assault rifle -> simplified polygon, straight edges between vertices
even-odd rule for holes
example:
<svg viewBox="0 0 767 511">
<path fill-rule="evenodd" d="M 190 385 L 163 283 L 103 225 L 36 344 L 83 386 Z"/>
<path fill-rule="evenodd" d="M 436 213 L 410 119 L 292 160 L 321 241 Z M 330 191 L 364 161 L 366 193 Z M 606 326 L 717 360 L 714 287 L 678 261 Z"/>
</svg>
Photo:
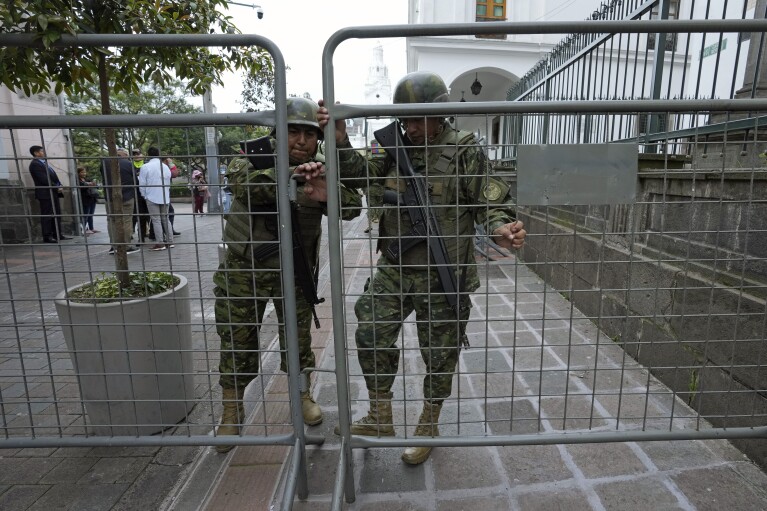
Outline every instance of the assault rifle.
<svg viewBox="0 0 767 511">
<path fill-rule="evenodd" d="M 455 275 L 450 265 L 449 255 L 442 237 L 438 221 L 429 205 L 429 185 L 426 176 L 415 172 L 402 140 L 399 123 L 395 121 L 385 127 L 374 132 L 375 138 L 397 165 L 401 175 L 405 178 L 406 184 L 405 192 L 396 198 L 395 202 L 406 208 L 412 223 L 412 230 L 389 244 L 385 254 L 392 260 L 399 262 L 401 255 L 425 240 L 432 259 L 437 270 L 439 280 L 448 303 L 454 310 L 458 311 L 458 288 Z M 385 193 L 385 203 L 392 198 Z"/>
<path fill-rule="evenodd" d="M 296 284 L 298 284 L 306 301 L 310 306 L 316 328 L 320 328 L 320 324 L 315 307 L 326 300 L 317 296 L 316 276 L 312 269 L 301 235 L 299 220 L 299 211 L 300 207 L 295 199 L 295 189 L 290 195 L 293 258 Z M 241 142 L 240 145 L 255 169 L 266 169 L 275 167 L 275 160 L 270 139 L 266 136 L 258 139 Z M 277 254 L 279 250 L 279 243 L 275 241 L 262 244 L 251 252 L 254 261 L 261 261 Z M 291 182 L 291 189 L 297 185 L 294 178 Z M 267 213 L 276 213 L 275 210 L 270 209 Z"/>
</svg>

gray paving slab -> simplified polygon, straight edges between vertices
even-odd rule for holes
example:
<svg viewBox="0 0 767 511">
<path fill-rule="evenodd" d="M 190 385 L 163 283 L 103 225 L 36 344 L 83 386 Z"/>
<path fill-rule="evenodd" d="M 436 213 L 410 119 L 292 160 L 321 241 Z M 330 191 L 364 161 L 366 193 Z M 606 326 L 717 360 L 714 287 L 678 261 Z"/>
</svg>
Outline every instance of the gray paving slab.
<svg viewBox="0 0 767 511">
<path fill-rule="evenodd" d="M 767 484 L 744 484 L 744 479 L 732 465 L 725 465 L 684 471 L 672 477 L 673 481 L 684 494 L 693 506 L 699 509 L 740 509 L 745 510 L 765 509 L 765 499 L 767 499 Z"/>
<path fill-rule="evenodd" d="M 356 502 L 342 506 L 350 510 L 415 510 L 686 509 L 767 509 L 767 476 L 726 441 L 677 441 L 609 444 L 436 448 L 427 462 L 415 468 L 400 461 L 401 448 L 353 450 Z M 443 412 L 443 435 L 534 434 L 565 430 L 663 428 L 693 427 L 696 416 L 628 357 L 527 268 L 516 266 L 516 282 L 508 280 L 508 268 L 490 267 L 491 283 L 497 294 L 485 296 L 490 307 L 483 309 L 475 296 L 479 321 L 468 325 L 473 348 L 461 353 L 461 374 L 453 395 L 460 396 L 461 408 L 448 401 Z M 211 449 L 195 447 L 100 447 L 94 448 L 9 449 L 0 452 L 0 509 L 189 510 L 201 505 L 219 481 L 230 457 L 216 455 Z M 61 434 L 56 425 L 66 425 L 65 434 L 81 434 L 85 431 L 78 389 L 62 339 L 44 325 L 55 320 L 36 298 L 37 288 L 49 298 L 64 286 L 61 278 L 34 281 L 30 269 L 54 272 L 56 265 L 80 272 L 85 248 L 92 254 L 95 266 L 109 272 L 111 261 L 106 246 L 90 243 L 75 249 L 30 251 L 13 276 L 20 283 L 15 312 L 22 322 L 13 340 L 0 333 L 0 348 L 14 350 L 21 338 L 30 351 L 22 358 L 0 357 L 0 384 L 4 399 L 26 399 L 5 424 L 19 434 Z M 337 421 L 335 376 L 320 374 L 315 393 L 326 414 L 324 423 L 308 431 L 326 436 L 325 445 L 307 449 L 310 495 L 306 501 L 295 500 L 293 509 L 328 509 L 335 479 L 340 438 L 331 433 Z M 407 326 L 402 375 L 396 380 L 396 396 L 408 398 L 407 413 L 401 403 L 395 406 L 398 435 L 412 434 L 420 403 L 422 363 L 414 343 L 412 326 Z M 212 296 L 209 269 L 215 268 L 216 245 L 200 243 L 188 258 L 174 259 L 174 267 L 188 271 L 203 296 Z M 218 402 L 208 394 L 209 403 L 196 406 L 186 425 L 167 434 L 207 434 Z M 182 242 L 193 242 L 192 220 L 199 223 L 196 240 L 215 239 L 216 220 L 183 216 L 192 206 L 179 204 Z M 352 415 L 360 417 L 368 403 L 355 354 L 349 358 Z M 195 347 L 208 347 L 215 336 L 209 323 L 212 306 L 200 303 L 195 310 Z M 194 364 L 201 375 L 216 369 L 214 349 Z M 369 271 L 359 270 L 349 282 L 349 289 L 360 290 Z M 205 378 L 196 386 L 197 396 L 204 396 L 216 382 Z M 344 225 L 347 233 L 362 232 L 363 220 Z M 18 382 L 22 359 L 27 362 L 28 381 Z M 334 353 L 328 349 L 322 367 L 335 367 Z M 347 299 L 347 322 L 354 323 L 353 299 Z M 280 508 L 280 488 L 270 498 Z M 10 312 L 0 303 L 0 317 Z M 44 374 L 53 367 L 56 379 Z"/>
<path fill-rule="evenodd" d="M 50 299 L 63 288 L 62 270 L 66 272 L 68 284 L 87 279 L 90 274 L 113 269 L 113 258 L 106 253 L 109 247 L 105 228 L 101 234 L 64 243 L 55 248 L 23 246 L 4 249 L 4 262 L 9 263 L 9 277 L 14 293 L 13 308 L 6 302 L 0 305 L 1 324 L 17 324 L 16 331 L 0 331 L 0 385 L 3 401 L 2 413 L 6 414 L 5 428 L 17 435 L 81 435 L 85 433 L 80 393 L 62 335 L 45 324 L 57 322 Z M 0 510 L 21 509 L 131 510 L 160 509 L 204 448 L 183 446 L 170 448 L 144 447 L 25 448 L 0 450 Z M 183 233 L 177 246 L 184 249 L 184 256 L 173 260 L 189 271 L 190 281 L 194 286 L 198 278 L 209 280 L 205 265 L 212 269 L 217 265 L 216 244 L 220 237 L 220 223 L 213 217 L 195 218 L 199 231 L 194 234 L 190 204 L 178 204 L 176 226 Z M 202 422 L 197 414 L 210 414 L 204 406 L 198 406 L 189 417 L 189 421 L 210 424 L 210 416 Z M 129 257 L 132 268 L 151 260 L 146 253 Z M 197 287 L 212 296 L 212 284 L 205 282 Z M 2 355 L 18 350 L 20 345 L 24 351 L 22 357 Z M 98 207 L 97 222 L 104 221 L 102 205 Z M 193 250 L 188 243 L 200 241 Z M 165 434 L 175 434 L 179 431 L 170 430 Z M 153 264 L 163 262 L 158 257 Z"/>
<path fill-rule="evenodd" d="M 186 468 L 185 464 L 164 465 L 150 462 L 132 482 L 129 488 L 121 495 L 119 500 L 111 509 L 115 511 L 150 510 L 159 509 L 167 497 L 168 493 L 184 475 Z M 156 491 L 159 489 L 165 489 L 165 491 Z"/>
<path fill-rule="evenodd" d="M 87 511 L 110 511 L 123 493 L 131 486 L 125 482 L 121 484 L 59 484 L 52 487 L 31 506 L 27 511 L 45 511 L 53 509 Z"/>
<path fill-rule="evenodd" d="M 413 468 L 400 462 L 401 448 L 373 448 L 353 450 L 355 501 L 341 506 L 350 510 L 537 510 L 714 509 L 708 494 L 719 493 L 716 509 L 767 509 L 767 476 L 726 441 L 718 440 L 477 447 L 438 447 L 424 464 Z M 580 320 L 576 310 L 570 320 L 541 321 L 544 283 L 521 270 L 517 289 L 526 289 L 524 310 L 534 318 L 521 321 L 488 321 L 489 331 L 481 331 L 485 324 L 468 325 L 475 347 L 460 354 L 461 382 L 454 391 L 462 401 L 460 413 L 448 401 L 443 410 L 441 431 L 465 434 L 545 434 L 549 432 L 693 428 L 698 417 L 589 322 Z M 408 427 L 396 426 L 399 436 L 411 431 L 420 391 L 419 376 L 423 371 L 418 352 L 407 348 L 414 333 L 406 325 L 403 369 L 395 384 L 395 399 L 403 394 L 410 402 L 407 415 Z M 304 501 L 295 500 L 293 509 L 329 509 L 328 473 L 333 464 L 324 456 L 321 462 L 309 466 L 309 479 L 318 478 L 324 483 Z M 352 353 L 349 360 L 353 418 L 361 416 L 366 408 L 366 397 Z M 320 401 L 331 403 L 337 392 L 333 378 L 322 378 L 315 393 Z M 558 314 L 568 318 L 569 306 L 558 302 L 559 296 L 547 289 L 547 317 Z M 329 438 L 321 450 L 338 449 L 338 438 Z M 394 405 L 395 422 L 402 421 L 403 407 L 401 402 Z M 484 369 L 506 371 L 513 367 L 515 373 L 483 374 Z M 273 502 L 278 508 L 282 503 L 279 489 Z M 319 428 L 324 435 L 333 428 L 329 423 Z"/>
<path fill-rule="evenodd" d="M 34 485 L 19 484 L 15 485 L 0 487 L 0 509 L 7 511 L 23 511 L 27 510 L 48 491 L 49 487 L 45 485 Z"/>
</svg>

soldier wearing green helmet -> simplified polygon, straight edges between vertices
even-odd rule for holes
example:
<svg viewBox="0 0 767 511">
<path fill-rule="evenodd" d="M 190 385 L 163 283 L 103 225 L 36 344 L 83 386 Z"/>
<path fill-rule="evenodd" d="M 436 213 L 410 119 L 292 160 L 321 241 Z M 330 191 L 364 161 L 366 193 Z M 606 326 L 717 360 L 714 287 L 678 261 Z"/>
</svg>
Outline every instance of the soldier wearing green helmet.
<svg viewBox="0 0 767 511">
<path fill-rule="evenodd" d="M 227 173 L 228 182 L 233 194 L 230 211 L 226 214 L 223 240 L 226 245 L 226 255 L 213 278 L 214 283 L 216 327 L 221 340 L 220 375 L 224 407 L 217 435 L 238 435 L 245 420 L 243 399 L 246 387 L 258 374 L 261 354 L 258 334 L 269 299 L 274 302 L 279 324 L 279 338 L 281 350 L 281 370 L 287 371 L 283 308 L 281 300 L 282 293 L 278 237 L 276 168 L 258 168 L 247 158 L 239 158 L 230 163 Z M 323 136 L 317 118 L 318 104 L 306 98 L 290 98 L 287 102 L 288 144 L 290 165 L 321 161 L 317 144 Z M 315 279 L 319 255 L 322 216 L 326 213 L 326 190 L 323 180 L 298 186 L 297 195 L 300 234 L 311 271 Z M 311 333 L 312 307 L 296 283 L 296 300 L 300 369 L 315 367 L 315 358 L 311 348 Z M 301 395 L 303 419 L 308 426 L 322 422 L 322 411 L 311 395 L 308 374 L 302 373 L 304 391 Z M 342 218 L 351 219 L 361 214 L 362 197 L 357 191 L 341 186 Z M 233 446 L 217 446 L 218 452 L 228 452 Z M 273 158 L 268 155 L 266 161 L 273 162 Z"/>
<path fill-rule="evenodd" d="M 401 134 L 415 171 L 427 175 L 431 209 L 440 227 L 451 268 L 461 294 L 455 309 L 448 303 L 425 239 L 393 260 L 387 250 L 402 234 L 411 232 L 413 227 L 408 212 L 397 204 L 386 204 L 380 221 L 378 247 L 381 254 L 375 272 L 354 307 L 358 325 L 355 335 L 358 357 L 370 398 L 368 415 L 350 424 L 352 435 L 393 436 L 395 432 L 392 414 L 392 388 L 399 365 L 400 350 L 395 346 L 404 320 L 414 311 L 421 354 L 427 369 L 422 388 L 424 401 L 415 436 L 439 436 L 438 421 L 444 401 L 450 396 L 460 348 L 466 338 L 466 329 L 471 307 L 469 293 L 480 287 L 474 256 L 475 223 L 483 225 L 497 244 L 508 249 L 522 248 L 526 234 L 523 223 L 515 220 L 508 184 L 495 176 L 473 134 L 455 129 L 442 117 L 400 117 Z M 336 140 L 339 151 L 339 173 L 348 186 L 362 186 L 366 183 L 382 183 L 388 193 L 402 194 L 404 181 L 394 158 L 367 158 L 351 148 L 343 120 L 335 124 Z M 448 102 L 448 91 L 443 80 L 435 73 L 419 71 L 405 75 L 394 89 L 394 104 Z M 401 459 L 409 464 L 422 464 L 430 455 L 431 447 L 407 447 Z M 310 179 L 323 171 L 320 163 L 310 163 L 296 168 Z M 323 128 L 330 118 L 320 101 L 319 123 Z"/>
<path fill-rule="evenodd" d="M 393 99 L 393 104 L 422 103 L 429 103 L 448 102 L 449 98 L 448 90 L 443 81 L 439 76 L 433 73 L 425 71 L 418 71 L 409 74 L 399 81 L 395 88 Z"/>
<path fill-rule="evenodd" d="M 308 126 L 314 128 L 320 141 L 324 134 L 319 125 L 317 117 L 319 107 L 317 103 L 309 99 L 296 97 L 288 99 L 287 104 L 287 121 L 289 126 Z"/>
</svg>

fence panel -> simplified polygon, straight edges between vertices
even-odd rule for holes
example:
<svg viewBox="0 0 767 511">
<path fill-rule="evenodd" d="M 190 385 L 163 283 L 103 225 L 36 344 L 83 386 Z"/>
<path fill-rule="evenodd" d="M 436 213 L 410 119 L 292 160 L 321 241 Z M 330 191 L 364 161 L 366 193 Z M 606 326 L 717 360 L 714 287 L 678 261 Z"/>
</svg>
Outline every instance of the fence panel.
<svg viewBox="0 0 767 511">
<path fill-rule="evenodd" d="M 322 438 L 305 435 L 301 409 L 293 262 L 291 243 L 282 244 L 275 270 L 281 279 L 271 291 L 259 293 L 258 298 L 283 304 L 286 319 L 278 319 L 268 306 L 262 318 L 250 318 L 246 325 L 215 318 L 214 303 L 230 310 L 248 296 L 231 296 L 228 289 L 215 290 L 213 276 L 236 271 L 221 242 L 225 219 L 220 207 L 203 214 L 188 201 L 191 172 L 211 165 L 205 153 L 205 127 L 240 127 L 240 141 L 248 138 L 245 126 L 271 126 L 278 133 L 274 154 L 278 178 L 268 192 L 278 197 L 273 216 L 290 217 L 284 63 L 279 49 L 261 36 L 228 35 L 222 36 L 93 35 L 62 39 L 59 46 L 259 46 L 268 50 L 275 64 L 275 112 L 219 115 L 5 116 L 0 121 L 7 144 L 4 159 L 10 178 L 1 185 L 5 200 L 1 249 L 4 281 L 0 312 L 3 316 L 0 401 L 0 448 L 97 446 L 246 445 L 285 445 L 293 448 L 290 477 L 285 486 L 285 508 L 290 508 L 294 494 L 307 497 L 305 444 L 322 442 Z M 114 160 L 103 155 L 90 159 L 78 153 L 77 144 L 56 144 L 62 134 L 105 148 L 105 130 L 116 130 L 126 149 L 166 148 L 162 155 L 172 157 L 181 174 L 170 183 L 171 225 L 151 222 L 149 212 L 123 193 L 122 204 L 111 193 L 114 187 L 100 170 Z M 228 328 L 249 328 L 260 369 L 254 373 L 228 372 L 230 378 L 252 381 L 242 397 L 241 435 L 216 435 L 222 400 L 219 378 L 226 358 L 235 354 L 220 347 L 218 331 Z M 136 287 L 154 291 L 153 274 L 166 272 L 176 279 L 170 290 L 147 299 L 129 299 L 106 305 L 100 298 L 78 302 L 72 294 L 79 286 L 116 271 L 115 259 L 127 257 L 129 271 L 149 277 Z M 30 186 L 28 144 L 47 148 L 46 167 L 38 161 L 51 186 Z M 97 197 L 77 185 L 77 166 L 101 182 Z M 4 35 L 0 45 L 33 47 L 30 38 Z M 241 155 L 234 147 L 216 153 L 211 161 L 225 163 Z M 275 222 L 277 239 L 291 239 L 291 222 Z M 110 222 L 127 203 L 125 237 L 121 237 L 119 222 Z M 210 188 L 216 206 L 227 197 L 221 185 Z M 140 182 L 142 195 L 167 185 Z M 122 161 L 136 171 L 145 158 L 137 156 Z M 218 184 L 218 163 L 208 169 L 213 184 Z M 280 348 L 277 332 L 284 328 L 288 348 Z M 98 201 L 92 212 L 85 195 Z M 167 151 L 171 140 L 177 145 L 173 155 Z M 134 137 L 143 131 L 145 140 Z"/>
<path fill-rule="evenodd" d="M 541 67 L 553 76 L 592 61 L 606 64 L 616 43 L 663 32 L 677 40 L 670 67 L 631 68 L 631 58 L 621 57 L 620 75 L 639 81 L 645 72 L 667 77 L 678 58 L 691 62 L 686 43 L 691 34 L 764 32 L 765 20 L 677 21 L 593 21 L 535 26 L 524 23 L 501 23 L 360 28 L 338 31 L 325 47 L 324 93 L 332 120 L 353 118 L 418 120 L 449 119 L 444 129 L 489 125 L 502 115 L 507 135 L 497 144 L 484 143 L 488 154 L 505 154 L 494 168 L 511 186 L 542 191 L 547 169 L 524 167 L 516 152 L 524 143 L 567 153 L 568 144 L 591 143 L 607 152 L 612 142 L 635 143 L 634 171 L 625 178 L 637 180 L 635 198 L 586 203 L 568 201 L 567 194 L 515 204 L 528 232 L 525 248 L 517 254 L 491 253 L 480 243 L 477 260 L 449 261 L 456 276 L 476 262 L 481 286 L 471 294 L 472 311 L 465 328 L 470 348 L 460 349 L 461 335 L 453 333 L 451 348 L 460 351 L 452 386 L 439 415 L 439 433 L 416 434 L 423 399 L 433 396 L 435 375 L 428 370 L 437 330 L 428 314 L 410 314 L 429 298 L 414 283 L 416 268 L 439 266 L 428 254 L 399 262 L 377 251 L 408 231 L 390 218 L 405 218 L 411 210 L 400 201 L 384 200 L 382 221 L 365 233 L 329 230 L 331 258 L 343 257 L 343 269 L 334 278 L 333 303 L 341 446 L 334 509 L 355 498 L 353 449 L 373 447 L 497 446 L 725 438 L 756 446 L 751 456 L 762 460 L 763 443 L 746 440 L 765 437 L 764 367 L 764 255 L 762 251 L 764 200 L 758 185 L 763 179 L 761 121 L 767 102 L 753 97 L 720 99 L 700 93 L 688 98 L 666 95 L 580 94 L 585 77 L 599 75 L 575 73 L 566 94 L 539 96 L 523 89 L 513 102 L 353 105 L 335 104 L 331 53 L 340 42 L 349 38 L 574 32 L 568 41 L 587 41 L 591 48 L 569 49 L 559 68 Z M 403 192 L 405 179 L 394 168 L 370 158 L 366 169 L 334 142 L 332 130 L 326 130 L 329 175 L 343 182 L 362 170 L 363 184 Z M 367 413 L 391 381 L 394 437 L 352 435 L 350 423 Z M 426 154 L 457 145 L 438 136 L 433 141 L 405 145 L 422 173 L 442 172 Z M 396 342 L 370 347 L 367 309 L 384 300 L 395 300 L 391 316 L 374 316 L 374 337 L 391 335 Z M 655 130 L 636 130 L 637 121 L 658 115 L 676 120 Z M 470 207 L 487 213 L 489 207 L 474 197 L 432 209 Z M 562 161 L 555 171 L 564 172 L 587 175 L 576 159 Z M 459 240 L 468 235 L 448 221 L 440 236 Z M 529 80 L 528 91 L 541 92 L 552 77 Z M 451 153 L 471 150 L 472 140 Z M 390 273 L 388 290 L 379 276 Z M 645 13 L 655 2 L 645 2 L 640 10 Z"/>
</svg>

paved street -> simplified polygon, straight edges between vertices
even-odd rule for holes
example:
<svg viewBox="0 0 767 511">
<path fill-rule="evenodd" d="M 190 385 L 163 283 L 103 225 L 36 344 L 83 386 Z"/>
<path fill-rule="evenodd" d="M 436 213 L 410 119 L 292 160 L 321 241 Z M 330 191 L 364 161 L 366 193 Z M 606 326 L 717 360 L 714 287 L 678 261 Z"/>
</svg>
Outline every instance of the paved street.
<svg viewBox="0 0 767 511">
<path fill-rule="evenodd" d="M 697 415 L 608 339 L 528 269 L 509 258 L 483 267 L 487 285 L 477 292 L 470 336 L 472 347 L 462 353 L 452 401 L 446 403 L 442 418 L 441 434 L 458 436 L 586 430 L 706 428 Z M 411 468 L 400 461 L 401 448 L 354 450 L 356 501 L 345 509 L 384 510 L 716 509 L 741 510 L 767 509 L 767 477 L 726 440 L 498 447 L 438 447 L 425 464 Z M 83 447 L 0 450 L 0 510 L 69 510 L 257 510 L 280 509 L 289 448 L 278 446 L 237 447 L 224 456 L 207 447 Z M 63 288 L 87 279 L 88 274 L 112 270 L 103 217 L 96 222 L 102 233 L 52 246 L 4 247 L 5 283 L 1 301 L 0 374 L 2 437 L 83 435 L 83 416 L 73 372 L 51 300 Z M 197 378 L 196 396 L 199 400 L 187 422 L 165 434 L 205 434 L 218 416 L 218 385 L 210 374 L 217 366 L 217 339 L 213 330 L 211 271 L 217 266 L 220 218 L 191 216 L 191 205 L 177 204 L 176 228 L 182 232 L 172 252 L 143 252 L 129 256 L 132 266 L 179 271 L 190 279 Z M 325 444 L 307 448 L 310 497 L 305 503 L 296 499 L 293 509 L 329 509 L 341 440 L 331 432 L 338 418 L 334 373 L 321 372 L 313 390 L 326 415 L 323 423 L 306 431 L 325 436 Z M 419 409 L 420 381 L 423 369 L 412 323 L 405 326 L 404 358 L 395 387 L 395 421 L 398 436 L 412 435 Z M 247 394 L 263 396 L 247 409 L 254 424 L 250 433 L 262 435 L 265 422 L 276 432 L 288 421 L 285 378 L 265 378 L 253 383 Z M 350 296 L 359 291 L 369 273 L 370 245 L 363 231 L 368 225 L 364 217 L 345 224 L 345 287 Z M 334 369 L 329 300 L 317 309 L 323 327 L 315 334 L 314 345 L 323 369 Z M 353 418 L 363 416 L 368 401 L 354 353 L 349 358 Z M 320 276 L 320 295 L 330 297 L 328 266 L 324 263 Z M 277 355 L 273 352 L 264 359 L 266 373 L 276 373 Z M 274 327 L 266 327 L 261 346 L 274 344 Z"/>
</svg>

